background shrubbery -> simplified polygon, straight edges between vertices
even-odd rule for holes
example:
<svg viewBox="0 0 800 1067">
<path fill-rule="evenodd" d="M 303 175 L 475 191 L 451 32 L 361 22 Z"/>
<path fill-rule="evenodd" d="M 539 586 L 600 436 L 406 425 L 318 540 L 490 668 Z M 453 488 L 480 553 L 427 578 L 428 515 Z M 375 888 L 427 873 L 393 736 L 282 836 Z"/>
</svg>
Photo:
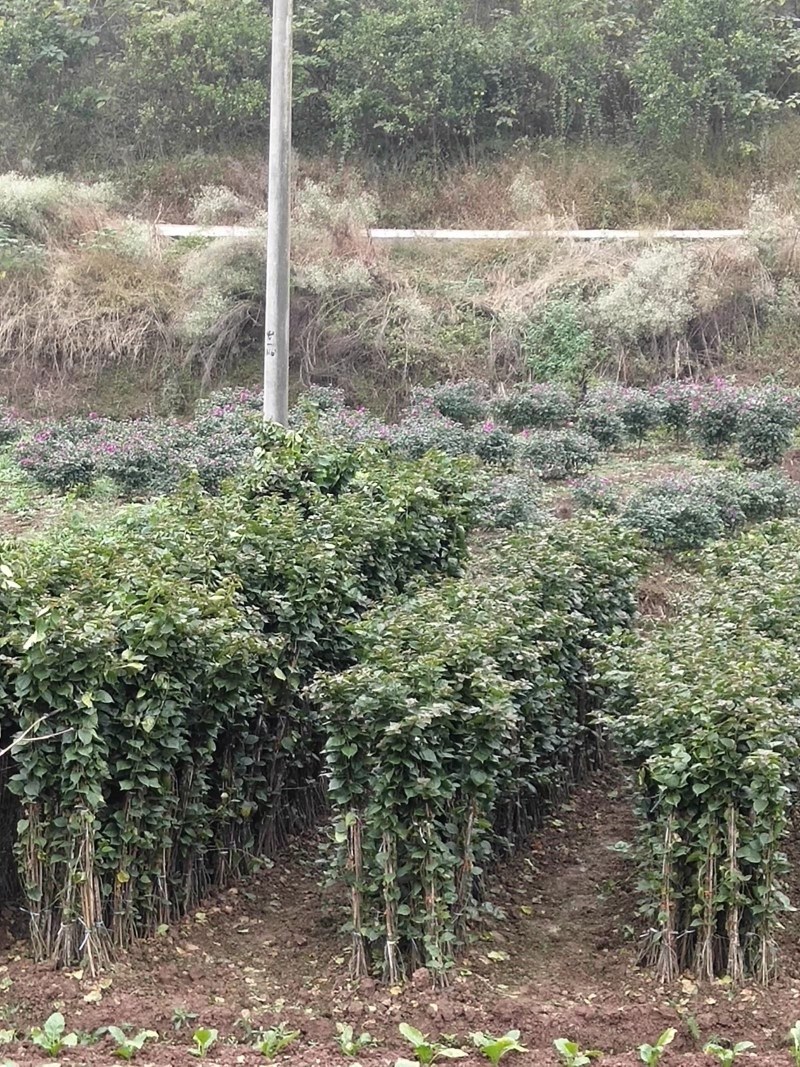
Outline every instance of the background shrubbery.
<svg viewBox="0 0 800 1067">
<path fill-rule="evenodd" d="M 763 0 L 729 0 L 691 5 L 669 0 L 655 8 L 640 4 L 619 11 L 595 0 L 528 0 L 507 10 L 455 0 L 402 0 L 388 5 L 376 0 L 352 8 L 335 0 L 314 0 L 296 14 L 296 126 L 301 147 L 370 152 L 373 156 L 449 153 L 509 138 L 638 135 L 666 146 L 745 152 L 754 150 L 765 123 L 792 93 L 792 23 Z M 128 0 L 92 5 L 70 0 L 55 8 L 46 0 L 4 0 L 0 28 L 1 141 L 14 162 L 24 159 L 63 167 L 82 159 L 135 161 L 177 151 L 207 150 L 265 139 L 269 49 L 268 17 L 260 0 L 177 0 L 165 6 Z M 691 42 L 691 70 L 686 70 L 686 41 Z"/>
</svg>

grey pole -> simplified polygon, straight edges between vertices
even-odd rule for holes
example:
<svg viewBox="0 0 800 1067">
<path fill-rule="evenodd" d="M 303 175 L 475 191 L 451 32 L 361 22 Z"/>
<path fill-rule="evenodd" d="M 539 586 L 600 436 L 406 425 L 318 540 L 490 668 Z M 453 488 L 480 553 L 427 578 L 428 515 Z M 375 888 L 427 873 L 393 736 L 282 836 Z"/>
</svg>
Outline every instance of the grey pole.
<svg viewBox="0 0 800 1067">
<path fill-rule="evenodd" d="M 284 425 L 288 425 L 288 386 L 289 364 L 291 159 L 292 123 L 292 0 L 273 0 L 269 159 L 268 215 L 267 224 L 267 264 L 264 383 L 263 410 L 265 419 Z"/>
</svg>

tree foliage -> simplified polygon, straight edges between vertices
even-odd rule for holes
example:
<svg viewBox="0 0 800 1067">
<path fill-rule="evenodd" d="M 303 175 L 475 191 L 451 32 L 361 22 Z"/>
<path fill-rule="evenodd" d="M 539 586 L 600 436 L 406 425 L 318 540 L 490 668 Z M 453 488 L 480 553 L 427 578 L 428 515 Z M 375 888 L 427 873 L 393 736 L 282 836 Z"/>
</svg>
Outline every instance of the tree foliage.
<svg viewBox="0 0 800 1067">
<path fill-rule="evenodd" d="M 523 0 L 509 9 L 461 0 L 308 0 L 295 15 L 296 140 L 300 148 L 366 152 L 381 157 L 424 153 L 444 156 L 502 138 L 640 135 L 673 148 L 677 145 L 751 151 L 770 116 L 792 99 L 796 64 L 795 29 L 772 0 L 669 0 L 656 6 L 644 0 Z M 261 0 L 0 0 L 0 129 L 8 166 L 27 160 L 56 167 L 93 157 L 108 162 L 230 146 L 266 137 L 269 60 L 269 13 Z"/>
</svg>

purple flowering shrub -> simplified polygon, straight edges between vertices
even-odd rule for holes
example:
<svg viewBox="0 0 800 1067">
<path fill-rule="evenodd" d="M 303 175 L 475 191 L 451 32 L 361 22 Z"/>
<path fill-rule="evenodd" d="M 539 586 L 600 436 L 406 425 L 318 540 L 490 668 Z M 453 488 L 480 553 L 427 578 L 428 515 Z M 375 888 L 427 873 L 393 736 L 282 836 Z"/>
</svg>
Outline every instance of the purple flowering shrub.
<svg viewBox="0 0 800 1067">
<path fill-rule="evenodd" d="M 417 407 L 431 406 L 442 415 L 468 428 L 487 418 L 489 411 L 489 386 L 485 382 L 475 379 L 448 382 L 429 389 L 416 389 L 412 394 L 412 406 Z"/>
<path fill-rule="evenodd" d="M 619 395 L 617 389 L 611 387 L 591 390 L 584 399 L 578 410 L 577 419 L 577 426 L 579 430 L 595 439 L 602 449 L 613 449 L 618 447 L 625 441 L 626 429 L 619 410 Z"/>
<path fill-rule="evenodd" d="M 700 389 L 695 383 L 679 381 L 668 381 L 650 391 L 661 404 L 663 412 L 662 416 L 663 424 L 673 432 L 676 440 L 682 440 L 687 434 L 694 401 L 698 396 Z"/>
<path fill-rule="evenodd" d="M 717 473 L 682 480 L 670 479 L 645 487 L 629 500 L 622 513 L 623 523 L 636 529 L 650 546 L 659 550 L 676 551 L 699 548 L 709 541 L 735 533 L 749 523 L 784 517 L 798 513 L 800 506 L 798 491 L 786 477 L 779 473 L 766 472 L 755 474 Z"/>
<path fill-rule="evenodd" d="M 722 451 L 733 443 L 737 433 L 741 401 L 741 391 L 734 386 L 720 379 L 715 379 L 712 383 L 697 390 L 692 400 L 689 418 L 689 431 L 691 440 L 707 454 L 718 458 Z"/>
<path fill-rule="evenodd" d="M 557 384 L 543 383 L 516 386 L 508 395 L 496 398 L 492 406 L 493 414 L 498 421 L 516 432 L 526 429 L 555 429 L 564 426 L 575 414 L 577 404 L 575 396 L 566 388 Z"/>
<path fill-rule="evenodd" d="M 59 492 L 80 492 L 89 488 L 97 475 L 97 449 L 91 420 L 67 420 L 59 424 L 40 424 L 32 435 L 19 440 L 14 451 L 14 458 L 21 469 L 28 473 L 46 489 Z"/>
<path fill-rule="evenodd" d="M 541 430 L 522 433 L 520 455 L 522 462 L 536 471 L 543 480 L 558 480 L 583 474 L 597 463 L 599 450 L 596 440 L 590 436 L 574 430 Z"/>
<path fill-rule="evenodd" d="M 183 442 L 180 427 L 170 424 L 142 422 L 119 424 L 116 434 L 98 442 L 98 471 L 112 480 L 124 498 L 133 499 L 169 492 L 177 486 L 179 475 L 178 459 Z"/>
<path fill-rule="evenodd" d="M 480 426 L 475 428 L 472 433 L 472 444 L 474 453 L 485 463 L 494 466 L 509 468 L 513 466 L 518 452 L 518 439 L 514 434 L 498 426 L 492 420 L 488 420 Z"/>
<path fill-rule="evenodd" d="M 618 495 L 613 483 L 608 478 L 594 477 L 588 477 L 572 486 L 572 494 L 577 503 L 585 509 L 599 512 L 608 515 L 615 514 L 619 509 L 619 502 Z"/>
<path fill-rule="evenodd" d="M 407 458 L 415 459 L 432 450 L 440 451 L 452 456 L 465 455 L 472 451 L 472 438 L 470 432 L 460 423 L 441 414 L 432 405 L 416 408 L 396 426 L 390 428 L 387 437 L 392 449 Z"/>
<path fill-rule="evenodd" d="M 594 437 L 603 448 L 611 449 L 620 446 L 627 438 L 640 446 L 649 433 L 665 425 L 666 405 L 657 392 L 627 386 L 603 385 L 589 391 L 578 411 L 578 426 L 584 432 Z"/>
<path fill-rule="evenodd" d="M 515 473 L 506 473 L 479 479 L 476 494 L 476 521 L 478 526 L 485 529 L 512 529 L 540 525 L 548 520 L 546 514 L 542 509 L 535 482 L 527 475 Z"/>
<path fill-rule="evenodd" d="M 798 412 L 793 396 L 784 391 L 772 387 L 747 392 L 742 398 L 738 414 L 736 436 L 738 452 L 746 464 L 759 468 L 779 464 L 791 445 L 798 422 Z"/>
<path fill-rule="evenodd" d="M 624 425 L 628 437 L 640 446 L 649 433 L 664 425 L 666 408 L 660 397 L 655 393 L 632 387 L 624 387 L 619 390 L 617 411 Z"/>
<path fill-rule="evenodd" d="M 12 408 L 0 407 L 0 447 L 8 445 L 19 439 L 22 434 L 23 426 L 22 421 L 16 411 Z"/>
</svg>

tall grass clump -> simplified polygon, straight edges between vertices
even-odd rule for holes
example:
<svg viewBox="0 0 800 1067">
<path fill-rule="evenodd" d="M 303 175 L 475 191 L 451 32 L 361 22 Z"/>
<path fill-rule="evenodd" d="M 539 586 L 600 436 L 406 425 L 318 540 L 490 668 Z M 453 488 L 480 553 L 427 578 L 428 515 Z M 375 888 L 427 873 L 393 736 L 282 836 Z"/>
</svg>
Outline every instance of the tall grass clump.
<svg viewBox="0 0 800 1067">
<path fill-rule="evenodd" d="M 71 182 L 60 176 L 45 176 L 29 177 L 11 172 L 0 175 L 0 225 L 14 235 L 32 239 L 41 244 L 72 238 L 100 229 L 107 220 L 109 209 L 115 200 L 115 192 L 109 184 L 83 184 Z"/>
</svg>

